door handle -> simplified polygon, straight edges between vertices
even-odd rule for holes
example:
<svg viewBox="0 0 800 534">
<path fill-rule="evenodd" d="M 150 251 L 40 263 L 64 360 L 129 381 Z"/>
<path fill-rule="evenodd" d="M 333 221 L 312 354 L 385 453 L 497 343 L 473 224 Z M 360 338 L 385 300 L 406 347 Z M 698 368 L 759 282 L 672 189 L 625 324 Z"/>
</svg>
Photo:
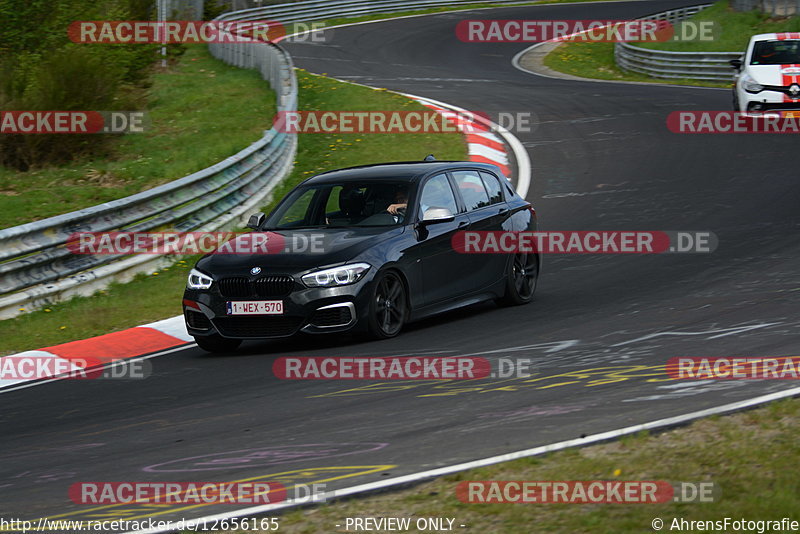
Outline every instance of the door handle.
<svg viewBox="0 0 800 534">
<path fill-rule="evenodd" d="M 467 221 L 462 221 L 458 223 L 458 229 L 465 228 L 471 224 Z"/>
</svg>

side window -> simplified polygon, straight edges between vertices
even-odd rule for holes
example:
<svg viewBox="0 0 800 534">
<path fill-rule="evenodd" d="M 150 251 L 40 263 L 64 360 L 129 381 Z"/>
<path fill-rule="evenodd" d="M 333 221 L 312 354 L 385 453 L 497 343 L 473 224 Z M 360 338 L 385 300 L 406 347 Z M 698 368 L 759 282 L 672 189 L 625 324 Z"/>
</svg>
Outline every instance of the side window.
<svg viewBox="0 0 800 534">
<path fill-rule="evenodd" d="M 454 195 L 446 175 L 442 174 L 429 178 L 424 185 L 420 197 L 420 202 L 419 219 L 421 220 L 425 211 L 431 208 L 447 208 L 455 215 L 458 211 Z"/>
<path fill-rule="evenodd" d="M 479 172 L 489 196 L 489 200 L 490 204 L 494 204 L 502 202 L 503 198 L 500 184 L 497 177 L 492 174 L 484 172 Z"/>
<path fill-rule="evenodd" d="M 466 170 L 468 171 L 453 171 L 453 175 L 460 193 L 468 210 L 473 210 L 490 205 L 489 198 L 478 171 Z"/>
</svg>

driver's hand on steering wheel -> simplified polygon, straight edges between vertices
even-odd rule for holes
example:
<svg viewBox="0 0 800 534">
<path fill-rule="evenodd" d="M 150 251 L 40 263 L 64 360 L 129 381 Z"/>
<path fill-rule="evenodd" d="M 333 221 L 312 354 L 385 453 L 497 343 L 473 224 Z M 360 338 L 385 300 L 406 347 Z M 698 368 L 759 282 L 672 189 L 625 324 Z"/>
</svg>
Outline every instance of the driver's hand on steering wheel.
<svg viewBox="0 0 800 534">
<path fill-rule="evenodd" d="M 397 204 L 392 204 L 388 206 L 386 211 L 394 215 L 399 215 L 402 210 L 402 212 L 406 211 L 407 205 L 407 203 L 399 203 Z"/>
</svg>

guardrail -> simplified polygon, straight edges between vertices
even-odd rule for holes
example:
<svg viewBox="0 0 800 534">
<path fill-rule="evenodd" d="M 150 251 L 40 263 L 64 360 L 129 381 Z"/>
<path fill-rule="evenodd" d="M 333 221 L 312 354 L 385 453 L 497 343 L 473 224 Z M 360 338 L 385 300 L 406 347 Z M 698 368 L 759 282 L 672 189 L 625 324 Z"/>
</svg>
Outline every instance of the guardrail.
<svg viewBox="0 0 800 534">
<path fill-rule="evenodd" d="M 261 139 L 238 153 L 210 167 L 185 177 L 138 194 L 96 206 L 0 231 L 0 318 L 12 317 L 22 311 L 38 308 L 69 295 L 90 294 L 113 281 L 126 281 L 137 273 L 160 267 L 172 260 L 159 256 L 74 255 L 64 246 L 70 235 L 81 231 L 209 231 L 235 227 L 248 212 L 259 207 L 276 183 L 286 176 L 291 169 L 296 149 L 296 134 L 285 134 L 270 128 Z M 279 46 L 266 43 L 243 44 L 217 43 L 210 46 L 211 54 L 224 61 L 243 68 L 257 68 L 277 93 L 277 106 L 280 111 L 297 109 L 297 87 L 291 57 Z"/>
<path fill-rule="evenodd" d="M 38 308 L 72 295 L 88 295 L 114 281 L 127 281 L 137 273 L 148 271 L 169 263 L 171 259 L 161 256 L 114 256 L 74 255 L 64 246 L 73 232 L 132 231 L 213 231 L 235 226 L 249 212 L 260 205 L 279 181 L 290 172 L 296 151 L 296 134 L 287 134 L 271 129 L 257 142 L 219 163 L 191 175 L 135 195 L 96 206 L 0 231 L 0 319 Z M 223 14 L 217 20 L 231 21 L 272 19 L 285 23 L 423 9 L 434 7 L 474 4 L 475 0 L 311 0 L 242 10 Z M 210 52 L 220 60 L 239 67 L 257 69 L 277 93 L 278 111 L 295 110 L 297 105 L 297 84 L 290 55 L 278 45 L 266 43 L 214 43 L 209 45 Z M 527 2 L 518 0 L 495 0 L 495 4 L 518 4 Z"/>
<path fill-rule="evenodd" d="M 743 52 L 683 52 L 647 49 L 624 42 L 617 42 L 614 48 L 615 61 L 620 68 L 657 78 L 668 79 L 687 79 L 728 82 L 734 77 L 728 60 L 740 58 Z M 674 24 L 712 5 L 705 4 L 673 10 L 642 18 L 641 20 L 666 20 Z"/>
</svg>

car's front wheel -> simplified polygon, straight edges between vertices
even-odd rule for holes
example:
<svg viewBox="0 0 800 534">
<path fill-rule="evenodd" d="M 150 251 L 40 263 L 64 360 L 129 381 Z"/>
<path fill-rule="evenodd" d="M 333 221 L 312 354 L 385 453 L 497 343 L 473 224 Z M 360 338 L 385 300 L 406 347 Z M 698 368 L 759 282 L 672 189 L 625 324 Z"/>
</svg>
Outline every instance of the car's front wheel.
<svg viewBox="0 0 800 534">
<path fill-rule="evenodd" d="M 369 332 L 372 337 L 382 339 L 394 337 L 399 333 L 406 321 L 408 309 L 405 286 L 399 275 L 393 272 L 389 271 L 378 276 L 374 282 L 374 287 L 369 310 Z"/>
<path fill-rule="evenodd" d="M 514 257 L 507 276 L 505 294 L 502 299 L 497 300 L 499 304 L 508 306 L 524 304 L 531 301 L 537 285 L 538 280 L 539 268 L 538 258 L 535 254 L 517 253 Z"/>
<path fill-rule="evenodd" d="M 220 353 L 231 352 L 237 349 L 243 340 L 225 338 L 217 334 L 213 334 L 208 336 L 198 336 L 194 337 L 195 341 L 200 348 L 208 352 L 215 353 Z"/>
</svg>

